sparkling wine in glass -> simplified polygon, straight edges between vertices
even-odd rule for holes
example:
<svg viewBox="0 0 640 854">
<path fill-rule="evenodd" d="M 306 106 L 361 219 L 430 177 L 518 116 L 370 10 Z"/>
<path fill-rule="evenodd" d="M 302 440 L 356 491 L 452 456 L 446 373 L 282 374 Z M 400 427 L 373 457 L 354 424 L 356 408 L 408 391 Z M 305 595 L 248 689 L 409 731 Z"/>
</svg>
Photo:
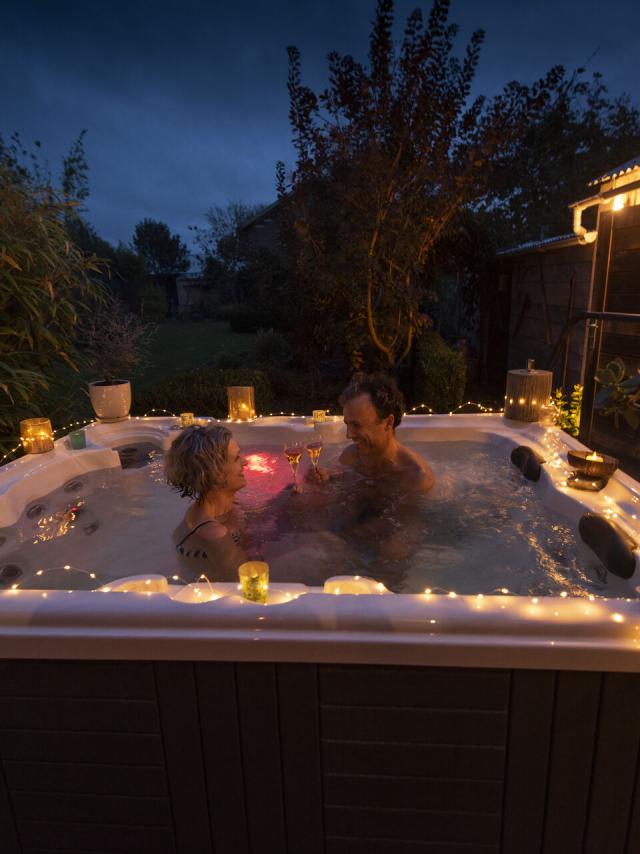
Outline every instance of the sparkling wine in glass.
<svg viewBox="0 0 640 854">
<path fill-rule="evenodd" d="M 318 463 L 320 455 L 322 451 L 323 445 L 322 439 L 317 439 L 306 444 L 306 450 L 316 473 L 318 470 Z"/>
<path fill-rule="evenodd" d="M 298 442 L 288 442 L 284 447 L 284 453 L 292 469 L 293 475 L 294 490 L 297 490 L 297 471 L 302 454 L 303 448 L 302 443 Z"/>
</svg>

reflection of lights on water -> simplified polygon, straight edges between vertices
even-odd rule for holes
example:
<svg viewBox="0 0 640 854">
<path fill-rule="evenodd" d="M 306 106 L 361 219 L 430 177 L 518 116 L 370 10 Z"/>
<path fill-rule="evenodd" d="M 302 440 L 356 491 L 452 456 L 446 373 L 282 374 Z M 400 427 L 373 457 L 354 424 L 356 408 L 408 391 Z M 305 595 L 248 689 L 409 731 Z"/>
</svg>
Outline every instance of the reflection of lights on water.
<svg viewBox="0 0 640 854">
<path fill-rule="evenodd" d="M 272 474 L 274 471 L 273 458 L 265 454 L 255 453 L 246 456 L 246 468 L 253 472 L 268 474 Z"/>
</svg>

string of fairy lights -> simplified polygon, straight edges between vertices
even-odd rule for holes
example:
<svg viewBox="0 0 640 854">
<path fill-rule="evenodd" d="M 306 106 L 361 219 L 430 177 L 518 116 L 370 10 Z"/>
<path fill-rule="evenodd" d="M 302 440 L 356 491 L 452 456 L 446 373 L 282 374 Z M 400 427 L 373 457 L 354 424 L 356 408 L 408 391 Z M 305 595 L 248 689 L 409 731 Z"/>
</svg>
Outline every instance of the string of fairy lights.
<svg viewBox="0 0 640 854">
<path fill-rule="evenodd" d="M 423 593 L 411 594 L 412 598 L 419 597 L 425 604 L 434 605 L 434 597 L 438 597 L 439 601 L 462 599 L 468 607 L 477 611 L 506 610 L 514 605 L 520 605 L 520 615 L 536 619 L 591 617 L 599 620 L 605 617 L 617 624 L 624 624 L 628 618 L 618 611 L 603 613 L 598 604 L 607 605 L 610 600 L 590 593 L 572 604 L 581 610 L 577 614 L 575 607 L 568 615 L 560 610 L 555 596 L 524 596 L 511 592 L 507 587 L 495 588 L 488 593 L 462 595 L 451 590 L 435 587 L 425 589 Z M 196 604 L 202 604 L 235 595 L 225 590 L 232 585 L 224 585 L 224 592 L 203 573 L 194 584 L 187 581 L 175 574 L 166 579 L 167 589 L 144 589 L 158 584 L 156 579 L 138 580 L 122 587 L 122 582 L 104 584 L 89 592 L 94 593 L 117 592 L 147 598 L 167 592 L 170 580 L 191 588 L 193 597 L 188 600 L 181 598 L 181 602 L 190 601 Z M 349 589 L 342 591 L 338 585 L 323 591 L 325 595 L 383 595 L 392 593 L 380 582 L 374 582 L 370 579 L 363 579 L 373 584 L 375 590 L 365 590 L 360 593 Z M 278 604 L 292 602 L 306 595 L 318 593 L 314 590 L 297 590 L 293 592 L 284 590 Z M 21 591 L 18 584 L 14 584 L 4 594 L 15 596 L 22 592 L 37 596 L 39 591 L 31 589 Z M 425 627 L 431 630 L 438 624 L 438 617 L 430 616 Z M 83 570 L 75 570 L 87 575 L 93 580 L 97 580 L 97 574 Z M 39 593 L 45 600 L 51 592 L 61 594 L 66 591 L 45 591 Z M 568 591 L 561 591 L 558 597 L 564 600 L 570 599 Z M 632 637 L 635 648 L 640 648 L 640 638 Z M 242 584 L 236 584 L 236 592 L 242 592 Z M 36 574 L 40 576 L 51 570 L 39 570 Z M 67 595 L 81 591 L 66 589 Z M 65 565 L 63 570 L 72 571 L 73 567 Z M 630 604 L 633 600 L 628 597 L 623 600 Z M 635 625 L 635 631 L 640 631 L 640 625 Z M 557 641 L 549 640 L 552 647 Z M 240 599 L 241 603 L 246 603 L 247 599 Z M 274 604 L 267 601 L 263 604 Z"/>
<path fill-rule="evenodd" d="M 404 415 L 414 414 L 420 411 L 429 416 L 438 414 L 451 416 L 460 412 L 466 407 L 471 406 L 476 407 L 480 414 L 503 414 L 504 409 L 495 409 L 474 401 L 466 401 L 446 413 L 436 413 L 427 403 L 421 403 L 410 408 Z M 92 418 L 81 420 L 74 420 L 65 425 L 52 430 L 54 437 L 67 434 L 71 429 L 79 429 L 99 423 Z M 152 408 L 141 416 L 133 416 L 137 420 L 154 417 L 167 417 L 176 418 L 180 415 L 165 408 Z M 271 417 L 310 417 L 301 413 L 280 410 L 257 415 L 256 419 Z M 0 466 L 9 460 L 23 448 L 22 440 L 0 457 Z M 233 419 L 221 419 L 205 417 L 208 422 L 213 421 L 223 423 L 227 423 Z M 332 418 L 337 417 L 326 410 L 327 417 Z"/>
</svg>

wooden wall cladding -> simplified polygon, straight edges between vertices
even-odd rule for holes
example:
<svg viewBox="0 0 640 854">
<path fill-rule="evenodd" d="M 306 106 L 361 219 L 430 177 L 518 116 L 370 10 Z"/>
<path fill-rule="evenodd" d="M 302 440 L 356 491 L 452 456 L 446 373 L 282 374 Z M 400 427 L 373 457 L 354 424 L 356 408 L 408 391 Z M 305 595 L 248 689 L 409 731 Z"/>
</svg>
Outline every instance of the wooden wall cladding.
<svg viewBox="0 0 640 854">
<path fill-rule="evenodd" d="M 6 854 L 328 854 L 634 854 L 640 850 L 640 674 L 622 674 L 402 667 L 206 662 L 135 663 L 0 661 L 0 852 Z"/>
</svg>

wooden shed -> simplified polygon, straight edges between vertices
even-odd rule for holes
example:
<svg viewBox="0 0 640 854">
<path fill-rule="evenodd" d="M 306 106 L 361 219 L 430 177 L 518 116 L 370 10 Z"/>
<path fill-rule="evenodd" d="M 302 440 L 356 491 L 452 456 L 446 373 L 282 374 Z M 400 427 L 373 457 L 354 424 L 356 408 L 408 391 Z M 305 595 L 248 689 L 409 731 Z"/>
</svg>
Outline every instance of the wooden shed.
<svg viewBox="0 0 640 854">
<path fill-rule="evenodd" d="M 640 314 L 640 160 L 638 156 L 590 181 L 591 195 L 573 203 L 573 232 L 556 237 L 524 244 L 501 252 L 498 259 L 498 278 L 511 280 L 511 291 L 507 368 L 525 367 L 527 358 L 536 358 L 536 367 L 549 367 L 567 321 L 580 311 Z M 560 356 L 553 365 L 554 385 L 569 388 L 578 383 L 585 386 L 584 411 L 581 438 L 597 448 L 610 453 L 640 459 L 640 432 L 622 425 L 617 429 L 612 420 L 592 411 L 594 370 L 615 358 L 622 358 L 630 375 L 640 369 L 640 322 L 631 321 L 592 320 L 575 324 L 559 350 Z M 593 225 L 590 229 L 583 222 L 583 213 Z"/>
</svg>

